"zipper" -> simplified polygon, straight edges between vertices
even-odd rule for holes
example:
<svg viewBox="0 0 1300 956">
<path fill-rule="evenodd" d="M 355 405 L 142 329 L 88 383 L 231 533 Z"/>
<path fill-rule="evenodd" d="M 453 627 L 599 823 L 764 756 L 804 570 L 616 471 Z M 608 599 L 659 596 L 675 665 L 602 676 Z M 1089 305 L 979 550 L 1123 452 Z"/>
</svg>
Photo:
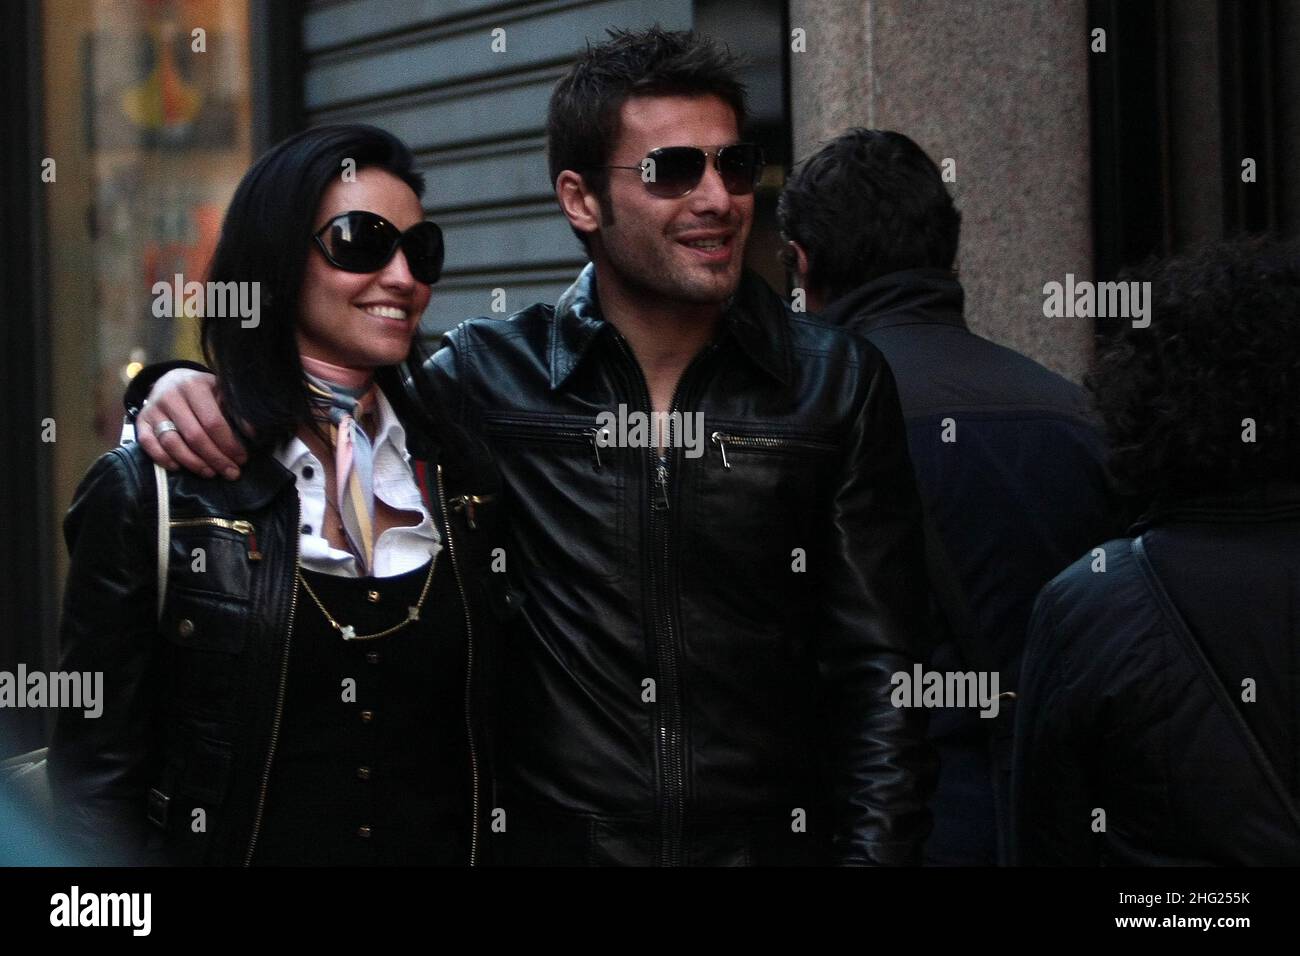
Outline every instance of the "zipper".
<svg viewBox="0 0 1300 956">
<path fill-rule="evenodd" d="M 456 556 L 449 518 L 444 503 L 444 523 L 447 541 L 447 548 L 461 600 L 465 620 L 467 641 L 467 658 L 465 692 L 465 719 L 471 760 L 472 782 L 472 817 L 471 844 L 469 866 L 476 866 L 479 820 L 479 802 L 480 798 L 479 775 L 471 713 L 471 695 L 473 660 L 473 640 L 470 610 Z M 440 502 L 446 502 L 441 463 L 436 468 L 436 480 Z M 489 500 L 492 496 L 460 496 L 476 498 L 480 502 Z M 467 515 L 473 515 L 471 509 Z M 471 520 L 469 527 L 474 527 Z"/>
<path fill-rule="evenodd" d="M 662 706 L 657 734 L 665 790 L 660 829 L 660 864 L 667 866 L 681 865 L 683 861 L 683 824 L 685 796 L 685 762 L 681 713 L 679 665 L 670 596 L 671 586 L 669 577 L 672 549 L 669 521 L 671 469 L 668 462 L 676 458 L 671 417 L 664 458 L 660 458 L 657 448 L 646 449 L 652 492 L 650 503 L 650 529 L 651 547 L 657 549 L 661 560 L 655 568 L 652 601 L 654 612 L 653 629 L 659 674 Z M 716 349 L 716 341 L 708 346 L 692 360 L 679 379 L 670 405 L 669 414 L 677 410 L 686 385 L 699 364 Z M 616 332 L 615 341 L 637 376 L 640 386 L 643 407 L 649 415 L 653 410 L 646 380 L 623 336 Z"/>
<path fill-rule="evenodd" d="M 276 702 L 270 739 L 258 797 L 253 826 L 243 865 L 249 868 L 260 832 L 264 811 L 272 765 L 280 730 L 287 685 L 290 644 L 294 625 L 299 588 L 296 573 L 300 558 L 300 536 L 298 532 L 301 516 L 301 502 L 295 494 L 295 519 L 292 526 L 292 537 L 294 544 L 294 580 L 287 626 L 282 649 L 282 661 Z"/>
<path fill-rule="evenodd" d="M 449 503 L 454 511 L 465 511 L 467 524 L 472 531 L 478 527 L 475 520 L 475 509 L 477 505 L 486 503 L 494 499 L 494 495 L 463 495 L 450 499 Z"/>
<path fill-rule="evenodd" d="M 727 446 L 745 449 L 775 451 L 785 449 L 801 449 L 815 451 L 832 451 L 836 447 L 833 443 L 808 439 L 802 439 L 746 435 L 713 431 L 710 440 L 719 447 L 723 468 L 730 471 L 732 467 L 727 456 Z"/>
<path fill-rule="evenodd" d="M 494 419 L 486 422 L 486 429 L 490 434 L 522 440 L 560 442 L 566 443 L 579 442 L 590 445 L 592 453 L 593 470 L 600 472 L 603 468 L 603 462 L 600 454 L 601 446 L 598 438 L 600 430 L 594 426 L 580 429 L 551 429 L 541 422 L 525 419 Z"/>
<path fill-rule="evenodd" d="M 248 538 L 247 553 L 248 561 L 261 561 L 263 556 L 258 547 L 255 528 L 251 522 L 243 519 L 231 519 L 211 516 L 193 518 L 173 519 L 168 523 L 171 528 L 182 527 L 205 526 L 218 527 L 234 531 Z"/>
<path fill-rule="evenodd" d="M 658 462 L 656 468 L 656 484 L 660 492 L 660 505 L 663 510 L 668 510 L 670 506 L 668 496 L 668 469 L 665 458 L 661 458 Z"/>
</svg>

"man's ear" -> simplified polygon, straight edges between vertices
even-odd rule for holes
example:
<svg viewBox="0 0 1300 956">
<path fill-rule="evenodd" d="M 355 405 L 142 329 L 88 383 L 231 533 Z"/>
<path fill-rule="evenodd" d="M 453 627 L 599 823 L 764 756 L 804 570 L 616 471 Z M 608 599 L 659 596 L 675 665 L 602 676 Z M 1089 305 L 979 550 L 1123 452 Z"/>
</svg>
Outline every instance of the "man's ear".
<svg viewBox="0 0 1300 956">
<path fill-rule="evenodd" d="M 563 212 L 573 227 L 584 234 L 592 235 L 598 231 L 601 225 L 599 200 L 595 193 L 589 190 L 582 176 L 573 170 L 564 170 L 557 177 L 555 184 L 556 197 Z"/>
<path fill-rule="evenodd" d="M 796 240 L 787 240 L 783 261 L 795 272 L 795 286 L 804 290 L 806 310 L 819 313 L 827 304 L 823 289 L 809 288 L 810 274 L 810 264 L 807 252 Z"/>
<path fill-rule="evenodd" d="M 795 270 L 799 286 L 805 289 L 809 273 L 809 262 L 806 250 L 796 240 L 788 240 L 789 247 L 793 250 L 795 259 Z"/>
</svg>

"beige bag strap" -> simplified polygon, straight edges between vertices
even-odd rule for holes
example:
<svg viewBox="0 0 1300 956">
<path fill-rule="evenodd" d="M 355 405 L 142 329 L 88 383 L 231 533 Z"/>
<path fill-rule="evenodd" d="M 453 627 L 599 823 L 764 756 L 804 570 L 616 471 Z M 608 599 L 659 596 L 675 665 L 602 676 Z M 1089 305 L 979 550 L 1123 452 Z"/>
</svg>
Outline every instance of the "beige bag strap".
<svg viewBox="0 0 1300 956">
<path fill-rule="evenodd" d="M 169 552 L 170 548 L 169 537 L 170 526 L 169 491 L 166 469 L 155 462 L 153 466 L 155 471 L 157 490 L 157 511 L 158 517 L 157 540 L 158 557 L 157 564 L 157 619 L 161 621 L 165 601 L 168 578 Z"/>
</svg>

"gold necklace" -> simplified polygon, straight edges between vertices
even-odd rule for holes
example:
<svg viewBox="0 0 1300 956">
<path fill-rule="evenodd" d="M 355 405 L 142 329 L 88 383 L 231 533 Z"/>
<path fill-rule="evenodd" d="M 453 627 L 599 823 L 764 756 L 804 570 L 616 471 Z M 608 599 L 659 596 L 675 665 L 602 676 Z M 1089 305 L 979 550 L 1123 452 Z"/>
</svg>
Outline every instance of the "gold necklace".
<svg viewBox="0 0 1300 956">
<path fill-rule="evenodd" d="M 434 554 L 430 559 L 428 573 L 416 605 L 408 607 L 407 616 L 400 622 L 379 632 L 368 634 L 356 634 L 354 626 L 342 624 L 332 616 L 310 586 L 302 572 L 300 563 L 297 569 L 298 580 L 332 627 L 339 631 L 344 641 L 377 639 L 386 636 L 419 619 L 420 612 L 427 597 L 431 583 L 438 554 Z"/>
</svg>

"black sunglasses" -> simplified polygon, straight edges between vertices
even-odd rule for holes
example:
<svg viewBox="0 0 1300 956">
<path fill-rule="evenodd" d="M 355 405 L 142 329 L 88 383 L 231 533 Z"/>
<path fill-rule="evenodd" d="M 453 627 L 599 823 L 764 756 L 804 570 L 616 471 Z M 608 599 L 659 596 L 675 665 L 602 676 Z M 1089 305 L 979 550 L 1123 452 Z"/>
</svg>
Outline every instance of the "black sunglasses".
<svg viewBox="0 0 1300 956">
<path fill-rule="evenodd" d="M 610 165 L 598 168 L 632 169 L 640 172 L 648 193 L 661 198 L 677 198 L 687 195 L 698 186 L 705 172 L 707 160 L 710 155 L 727 191 L 734 195 L 745 195 L 753 192 L 762 174 L 765 163 L 762 149 L 757 144 L 739 143 L 722 147 L 716 150 L 707 150 L 693 146 L 672 146 L 653 149 L 640 164 L 634 166 Z"/>
<path fill-rule="evenodd" d="M 314 234 L 314 238 L 328 262 L 341 270 L 354 273 L 370 273 L 379 271 L 391 261 L 400 245 L 413 278 L 427 284 L 436 283 L 440 277 L 444 260 L 444 243 L 441 229 L 430 220 L 418 223 L 401 233 L 394 225 L 378 215 L 367 211 L 349 211 L 332 218 Z"/>
</svg>

